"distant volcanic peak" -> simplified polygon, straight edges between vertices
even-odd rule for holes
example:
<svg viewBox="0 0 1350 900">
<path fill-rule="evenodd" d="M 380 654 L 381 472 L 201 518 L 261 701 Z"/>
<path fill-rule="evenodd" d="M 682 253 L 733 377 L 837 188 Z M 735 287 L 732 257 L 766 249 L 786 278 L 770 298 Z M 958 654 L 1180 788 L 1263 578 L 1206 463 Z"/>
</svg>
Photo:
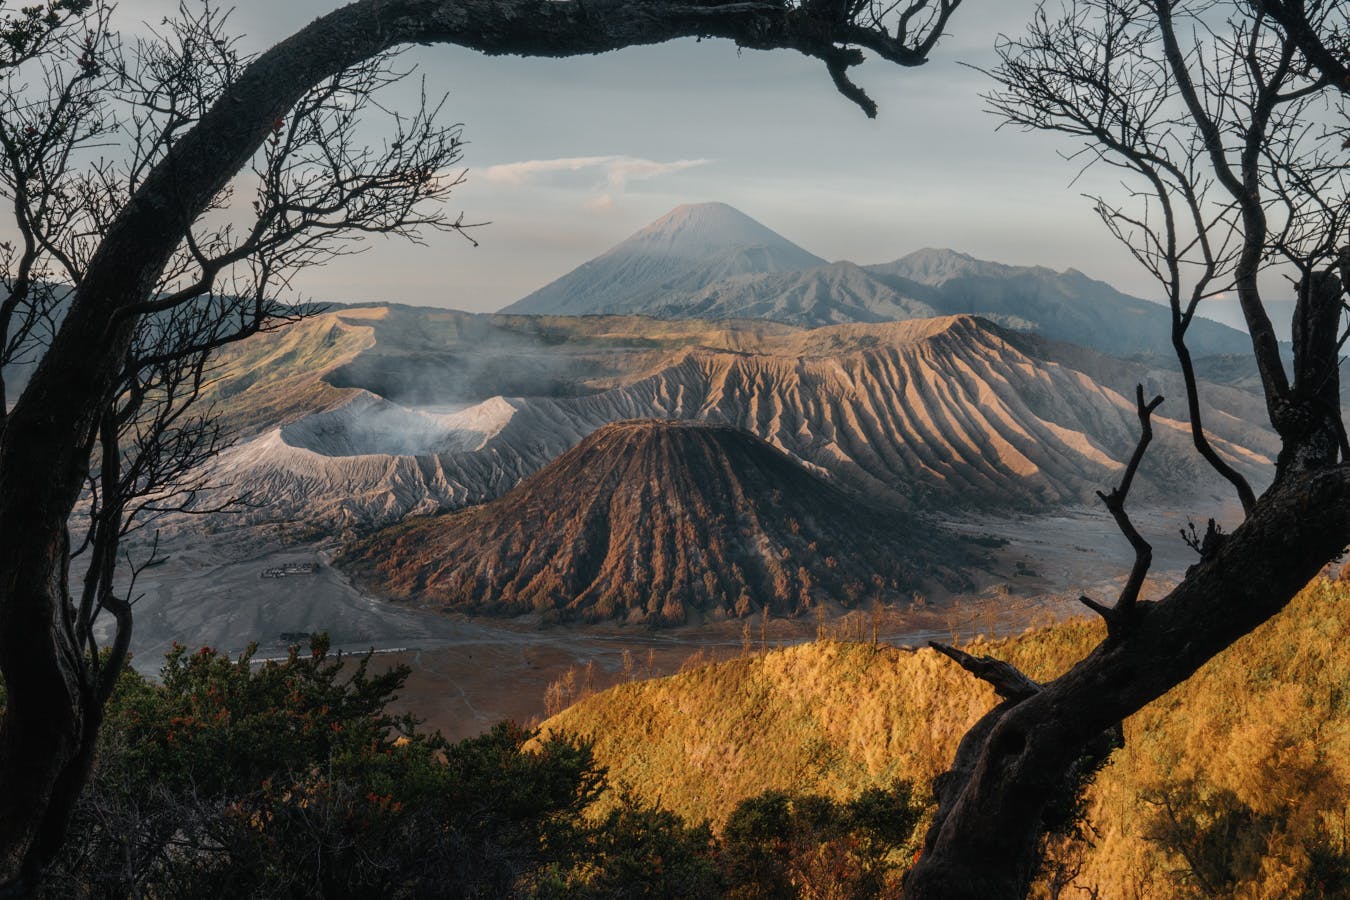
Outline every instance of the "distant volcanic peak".
<svg viewBox="0 0 1350 900">
<path fill-rule="evenodd" d="M 770 248 L 800 259 L 802 268 L 822 264 L 822 260 L 735 208 L 720 202 L 681 205 L 650 224 L 610 251 L 606 256 L 618 252 L 639 252 L 695 260 L 702 260 L 731 250 L 758 247 Z"/>
<path fill-rule="evenodd" d="M 670 291 L 649 306 L 656 315 L 721 320 L 733 318 L 757 318 L 811 327 L 853 322 L 877 322 L 924 317 L 936 314 L 932 307 L 900 292 L 875 275 L 848 261 L 782 271 L 768 271 L 772 262 L 756 259 L 769 251 L 759 247 L 721 258 L 721 266 L 704 265 L 699 272 L 706 277 L 723 271 L 728 276 L 707 283 L 700 289 L 688 292 Z"/>
<path fill-rule="evenodd" d="M 914 281 L 924 284 L 938 286 L 954 278 L 979 274 L 1006 273 L 1012 268 L 1003 264 L 980 260 L 970 255 L 946 248 L 923 248 L 907 255 L 896 261 L 883 266 L 893 272 Z"/>
<path fill-rule="evenodd" d="M 796 271 L 823 265 L 824 261 L 725 203 L 707 203 L 679 207 L 600 255 L 502 310 L 507 313 L 576 315 L 623 312 L 648 312 L 673 297 L 688 296 L 715 282 L 741 275 Z"/>
<path fill-rule="evenodd" d="M 882 591 L 890 595 L 918 585 L 917 563 L 933 540 L 902 515 L 870 506 L 829 483 L 754 435 L 729 426 L 638 419 L 606 425 L 496 501 L 454 514 L 389 529 L 354 547 L 347 556 L 358 576 L 394 594 L 470 611 L 517 614 L 535 611 L 554 618 L 621 619 L 671 625 L 701 618 L 749 615 L 767 606 L 778 614 L 799 614 L 821 604 L 854 606 Z"/>
<path fill-rule="evenodd" d="M 979 259 L 968 254 L 946 248 L 922 248 L 894 262 L 877 267 L 919 283 L 937 287 L 957 278 L 976 277 L 1004 279 L 1029 275 L 1052 280 L 1063 279 L 1092 284 L 1102 284 L 1073 268 L 1060 273 L 1044 265 L 1021 266 Z"/>
</svg>

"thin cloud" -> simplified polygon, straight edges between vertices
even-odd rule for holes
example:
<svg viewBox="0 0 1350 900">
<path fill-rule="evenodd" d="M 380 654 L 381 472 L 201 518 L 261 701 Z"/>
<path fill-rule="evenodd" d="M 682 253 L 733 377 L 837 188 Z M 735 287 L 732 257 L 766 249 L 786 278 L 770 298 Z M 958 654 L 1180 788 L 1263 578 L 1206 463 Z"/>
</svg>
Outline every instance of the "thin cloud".
<svg viewBox="0 0 1350 900">
<path fill-rule="evenodd" d="M 511 187 L 522 187 L 555 179 L 569 174 L 595 172 L 600 178 L 590 186 L 591 196 L 584 204 L 588 209 L 603 211 L 615 208 L 615 195 L 623 194 L 630 183 L 642 181 L 677 173 L 709 163 L 709 159 L 684 159 L 664 162 L 622 155 L 597 156 L 531 160 L 492 166 L 482 171 L 479 177 L 493 184 Z"/>
<path fill-rule="evenodd" d="M 616 202 L 612 194 L 607 192 L 588 198 L 583 204 L 584 208 L 590 211 L 598 213 L 608 213 L 614 211 L 617 207 Z"/>
</svg>

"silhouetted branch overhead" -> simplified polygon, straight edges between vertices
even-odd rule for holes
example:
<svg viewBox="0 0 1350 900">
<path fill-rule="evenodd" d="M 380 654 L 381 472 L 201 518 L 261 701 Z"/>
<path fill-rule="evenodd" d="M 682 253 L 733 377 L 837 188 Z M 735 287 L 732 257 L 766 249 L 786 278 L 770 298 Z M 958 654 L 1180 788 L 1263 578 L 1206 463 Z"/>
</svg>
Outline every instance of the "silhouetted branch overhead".
<svg viewBox="0 0 1350 900">
<path fill-rule="evenodd" d="M 493 55 L 560 56 L 603 52 L 620 47 L 658 43 L 682 37 L 715 37 L 733 40 L 741 47 L 765 50 L 790 49 L 823 61 L 840 91 L 872 117 L 877 107 L 849 77 L 848 71 L 865 61 L 859 48 L 895 65 L 916 66 L 925 63 L 962 0 L 906 0 L 897 3 L 884 0 L 760 0 L 704 0 L 697 2 L 563 0 L 469 0 L 404 0 L 383 4 L 384 10 L 371 10 L 395 43 L 454 43 Z"/>
<path fill-rule="evenodd" d="M 1305 57 L 1309 65 L 1318 71 L 1326 82 L 1343 92 L 1350 93 L 1350 12 L 1341 0 L 1251 0 L 1253 6 L 1278 23 L 1291 42 Z"/>
</svg>

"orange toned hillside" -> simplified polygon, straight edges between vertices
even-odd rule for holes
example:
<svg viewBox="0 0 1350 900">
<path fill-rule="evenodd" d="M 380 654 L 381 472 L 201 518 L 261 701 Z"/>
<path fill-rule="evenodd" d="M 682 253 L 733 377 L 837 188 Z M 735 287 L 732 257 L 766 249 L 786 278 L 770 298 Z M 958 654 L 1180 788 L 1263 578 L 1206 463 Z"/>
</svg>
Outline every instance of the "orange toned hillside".
<svg viewBox="0 0 1350 900">
<path fill-rule="evenodd" d="M 1086 791 L 1081 839 L 1056 839 L 1038 893 L 1118 898 L 1198 896 L 1350 897 L 1350 586 L 1321 580 L 1304 591 L 1284 613 L 1230 648 L 1186 683 L 1125 722 L 1125 748 L 1117 751 Z M 545 723 L 545 729 L 591 735 L 613 782 L 694 820 L 708 818 L 719 828 L 738 801 L 770 789 L 847 798 L 865 787 L 909 779 L 922 786 L 944 768 L 964 730 L 995 702 L 992 691 L 934 652 L 828 641 L 722 662 L 664 679 L 626 684 L 584 700 Z M 1101 637 L 1095 623 L 1075 621 L 967 649 L 1011 660 L 1034 678 L 1048 679 L 1085 653 Z"/>
</svg>

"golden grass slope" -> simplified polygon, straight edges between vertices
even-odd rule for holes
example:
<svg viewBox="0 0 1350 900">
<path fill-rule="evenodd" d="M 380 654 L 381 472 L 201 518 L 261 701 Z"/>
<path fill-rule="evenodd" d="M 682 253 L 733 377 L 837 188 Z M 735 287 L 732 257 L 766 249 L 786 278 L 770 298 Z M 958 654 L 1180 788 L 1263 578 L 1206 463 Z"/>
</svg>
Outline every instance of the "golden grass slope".
<svg viewBox="0 0 1350 900">
<path fill-rule="evenodd" d="M 1126 747 L 1115 754 L 1087 792 L 1086 804 L 1091 846 L 1060 848 L 1077 886 L 1099 889 L 1101 897 L 1242 896 L 1338 896 L 1334 868 L 1350 859 L 1346 830 L 1350 798 L 1350 586 L 1321 580 L 1304 591 L 1286 612 L 1228 650 L 1185 683 L 1126 722 Z M 725 661 L 664 679 L 626 684 L 586 699 L 546 722 L 544 728 L 591 735 L 612 781 L 694 820 L 708 818 L 720 826 L 737 801 L 769 789 L 847 797 L 870 785 L 908 778 L 923 786 L 946 766 L 962 734 L 994 701 L 993 692 L 933 652 L 827 641 Z M 1095 622 L 1072 621 L 998 642 L 979 641 L 971 650 L 1009 659 L 1038 680 L 1051 677 L 1085 654 L 1101 635 Z"/>
</svg>

